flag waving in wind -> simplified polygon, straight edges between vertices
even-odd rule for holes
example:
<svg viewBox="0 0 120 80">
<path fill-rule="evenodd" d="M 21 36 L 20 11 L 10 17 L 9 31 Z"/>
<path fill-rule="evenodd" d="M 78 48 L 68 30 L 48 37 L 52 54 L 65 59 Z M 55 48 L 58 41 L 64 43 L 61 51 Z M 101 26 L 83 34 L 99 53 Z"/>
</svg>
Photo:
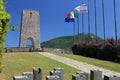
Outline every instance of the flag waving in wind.
<svg viewBox="0 0 120 80">
<path fill-rule="evenodd" d="M 74 14 L 73 16 L 72 12 L 68 12 L 67 14 L 67 18 L 65 18 L 65 22 L 74 22 Z"/>
<path fill-rule="evenodd" d="M 78 18 L 78 12 L 72 11 L 70 12 L 68 12 L 67 17 L 66 19 L 65 17 L 65 22 L 74 22 L 74 18 Z"/>
<path fill-rule="evenodd" d="M 74 17 L 77 18 L 78 18 L 78 12 L 75 12 L 74 10 Z"/>
<path fill-rule="evenodd" d="M 75 12 L 88 12 L 88 5 L 86 4 L 82 4 L 74 8 Z"/>
<path fill-rule="evenodd" d="M 67 13 L 67 17 L 68 19 L 72 18 L 72 16 L 70 12 Z"/>
</svg>

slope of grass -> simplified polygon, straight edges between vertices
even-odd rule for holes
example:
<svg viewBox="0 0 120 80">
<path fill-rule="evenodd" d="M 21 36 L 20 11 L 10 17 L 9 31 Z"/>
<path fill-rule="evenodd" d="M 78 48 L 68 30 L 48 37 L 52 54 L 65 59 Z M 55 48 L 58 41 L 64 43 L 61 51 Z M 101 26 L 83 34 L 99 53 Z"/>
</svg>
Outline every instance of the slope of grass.
<svg viewBox="0 0 120 80">
<path fill-rule="evenodd" d="M 56 54 L 58 55 L 69 58 L 79 61 L 88 63 L 89 64 L 93 65 L 104 68 L 110 70 L 115 71 L 120 73 L 120 63 L 111 62 L 107 61 L 100 60 L 91 58 L 80 56 L 71 54 L 67 55 L 69 54 Z"/>
<path fill-rule="evenodd" d="M 61 67 L 64 68 L 65 74 L 65 80 L 67 80 L 71 79 L 71 75 L 75 73 L 77 71 L 79 71 L 77 69 L 73 68 L 61 63 L 47 58 L 39 54 L 31 53 L 17 53 L 13 54 L 4 54 L 3 61 L 3 70 L 1 74 L 0 72 L 0 80 L 12 80 L 13 76 L 17 76 L 22 74 L 22 72 L 32 72 L 33 67 L 39 67 L 43 68 L 43 80 L 45 80 L 45 77 L 49 75 L 49 70 L 50 72 L 53 68 L 57 67 Z"/>
</svg>

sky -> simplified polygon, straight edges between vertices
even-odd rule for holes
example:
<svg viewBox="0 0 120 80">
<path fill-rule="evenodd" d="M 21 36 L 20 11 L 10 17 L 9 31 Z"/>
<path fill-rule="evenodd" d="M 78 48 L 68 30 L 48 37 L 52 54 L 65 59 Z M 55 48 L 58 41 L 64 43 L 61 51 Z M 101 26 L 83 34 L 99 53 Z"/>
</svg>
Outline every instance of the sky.
<svg viewBox="0 0 120 80">
<path fill-rule="evenodd" d="M 75 7 L 83 3 L 87 4 L 88 3 L 87 1 L 89 0 L 6 0 L 7 4 L 6 5 L 6 10 L 11 16 L 10 25 L 14 26 L 18 26 L 19 28 L 18 30 L 14 31 L 8 31 L 6 40 L 5 45 L 5 47 L 18 47 L 19 45 L 20 32 L 21 22 L 21 15 L 23 10 L 39 10 L 40 14 L 40 42 L 48 41 L 48 40 L 59 37 L 64 36 L 72 36 L 73 34 L 73 23 L 65 23 L 64 19 L 67 17 L 67 13 L 73 11 Z M 106 32 L 106 37 L 108 38 L 115 37 L 114 20 L 114 10 L 113 1 L 115 0 L 104 0 L 105 8 L 105 14 Z M 103 30 L 102 5 L 102 0 L 96 0 L 97 18 L 96 18 L 98 34 L 99 37 L 103 38 Z M 90 10 L 89 8 L 90 14 L 90 19 L 91 33 L 95 34 L 95 22 L 94 5 L 94 0 L 90 0 Z M 119 16 L 120 12 L 120 0 L 116 0 L 116 7 L 117 25 L 118 37 L 120 37 L 120 20 Z M 88 13 L 83 13 L 84 17 L 83 23 L 84 21 L 84 27 L 85 33 L 88 33 Z M 81 18 L 82 13 L 79 13 L 79 18 L 80 30 L 79 30 L 81 33 L 82 27 L 81 29 L 82 23 L 82 16 Z M 77 22 L 75 27 L 76 33 L 77 35 Z"/>
</svg>

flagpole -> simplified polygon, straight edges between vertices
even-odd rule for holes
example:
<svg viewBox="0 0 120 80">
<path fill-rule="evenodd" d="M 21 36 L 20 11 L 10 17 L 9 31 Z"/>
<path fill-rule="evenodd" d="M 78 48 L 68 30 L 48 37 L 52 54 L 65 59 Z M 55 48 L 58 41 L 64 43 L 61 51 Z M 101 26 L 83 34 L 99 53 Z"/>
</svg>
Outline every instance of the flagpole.
<svg viewBox="0 0 120 80">
<path fill-rule="evenodd" d="M 97 21 L 96 8 L 96 0 L 94 0 L 95 13 L 95 28 L 96 40 L 96 44 L 98 42 L 97 35 Z"/>
<path fill-rule="evenodd" d="M 78 20 L 77 18 L 78 22 L 77 20 L 78 24 L 78 42 L 79 40 L 79 16 L 78 14 Z"/>
<path fill-rule="evenodd" d="M 73 44 L 75 41 L 75 21 L 74 19 L 73 26 Z"/>
<path fill-rule="evenodd" d="M 115 32 L 116 42 L 116 44 L 118 40 L 117 33 L 117 28 L 116 15 L 116 0 L 114 0 L 114 18 L 115 28 Z"/>
<path fill-rule="evenodd" d="M 105 44 L 106 36 L 106 29 L 105 20 L 104 7 L 104 0 L 102 0 L 102 10 L 103 14 L 102 12 L 103 16 L 103 24 L 104 36 L 104 42 Z"/>
<path fill-rule="evenodd" d="M 82 11 L 82 40 L 84 40 L 84 16 Z M 82 4 L 83 4 L 83 0 L 82 0 Z"/>
<path fill-rule="evenodd" d="M 84 15 L 82 11 L 82 40 L 84 40 Z"/>
<path fill-rule="evenodd" d="M 88 0 L 88 33 L 90 39 L 90 1 Z"/>
</svg>

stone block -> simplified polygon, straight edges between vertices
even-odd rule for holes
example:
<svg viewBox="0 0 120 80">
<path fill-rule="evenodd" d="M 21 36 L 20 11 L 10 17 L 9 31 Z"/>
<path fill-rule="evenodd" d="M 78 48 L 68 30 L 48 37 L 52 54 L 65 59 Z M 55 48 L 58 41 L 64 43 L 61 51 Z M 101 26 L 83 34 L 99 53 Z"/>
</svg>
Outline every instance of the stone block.
<svg viewBox="0 0 120 80">
<path fill-rule="evenodd" d="M 60 80 L 63 80 L 63 74 L 59 71 L 52 70 L 50 73 L 51 76 L 55 76 L 55 75 L 59 76 Z"/>
<path fill-rule="evenodd" d="M 102 71 L 96 70 L 91 70 L 90 75 L 90 80 L 102 80 Z"/>
<path fill-rule="evenodd" d="M 24 73 L 21 75 L 26 76 L 28 77 L 28 80 L 33 80 L 33 72 L 22 72 Z"/>
<path fill-rule="evenodd" d="M 88 73 L 84 72 L 76 72 L 76 74 L 83 75 L 85 76 L 86 80 L 88 80 Z"/>
<path fill-rule="evenodd" d="M 15 76 L 14 75 L 13 80 L 29 80 L 27 76 Z"/>
<path fill-rule="evenodd" d="M 48 76 L 47 75 L 46 80 L 62 80 L 58 77 L 60 76 L 54 75 L 52 76 Z"/>
<path fill-rule="evenodd" d="M 108 75 L 104 75 L 104 80 L 120 80 L 120 77 Z"/>
<path fill-rule="evenodd" d="M 33 80 L 42 80 L 42 69 L 40 68 L 34 68 L 33 71 Z"/>
<path fill-rule="evenodd" d="M 54 67 L 54 71 L 60 71 L 60 73 L 61 73 L 59 77 L 60 77 L 61 80 L 64 80 L 64 69 L 59 67 L 55 68 Z"/>
<path fill-rule="evenodd" d="M 78 74 L 73 74 L 72 76 L 72 80 L 86 80 L 86 79 L 85 75 L 81 74 L 82 75 Z"/>
</svg>

